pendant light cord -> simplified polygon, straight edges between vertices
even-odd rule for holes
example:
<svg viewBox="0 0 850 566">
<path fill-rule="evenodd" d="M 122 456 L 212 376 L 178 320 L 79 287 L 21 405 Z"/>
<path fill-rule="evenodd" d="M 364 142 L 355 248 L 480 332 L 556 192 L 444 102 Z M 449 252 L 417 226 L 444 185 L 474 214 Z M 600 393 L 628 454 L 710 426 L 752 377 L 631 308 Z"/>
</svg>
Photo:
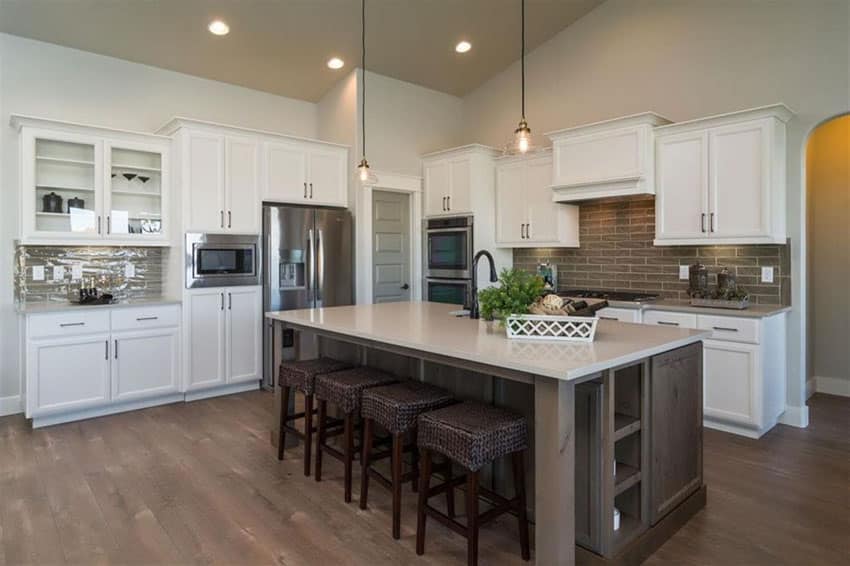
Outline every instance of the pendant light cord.
<svg viewBox="0 0 850 566">
<path fill-rule="evenodd" d="M 522 118 L 524 121 L 526 117 L 525 106 L 525 0 L 521 0 L 521 44 L 521 72 L 522 76 L 521 80 Z"/>
<path fill-rule="evenodd" d="M 365 31 L 366 19 L 365 0 L 361 0 L 361 65 L 363 74 L 362 83 L 361 105 L 362 121 L 361 127 L 362 129 L 362 156 L 365 161 L 366 154 L 366 139 L 365 124 L 366 118 L 365 114 L 366 104 L 366 44 Z"/>
</svg>

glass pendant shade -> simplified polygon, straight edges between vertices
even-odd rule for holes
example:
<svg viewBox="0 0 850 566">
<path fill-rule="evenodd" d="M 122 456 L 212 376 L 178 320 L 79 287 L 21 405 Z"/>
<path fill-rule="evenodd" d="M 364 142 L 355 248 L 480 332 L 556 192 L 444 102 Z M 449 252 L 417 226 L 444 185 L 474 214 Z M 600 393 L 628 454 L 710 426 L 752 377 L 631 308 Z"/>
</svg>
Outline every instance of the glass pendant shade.
<svg viewBox="0 0 850 566">
<path fill-rule="evenodd" d="M 358 177 L 360 181 L 363 185 L 375 185 L 377 182 L 377 177 L 372 171 L 367 160 L 363 158 L 358 165 Z"/>
<path fill-rule="evenodd" d="M 531 147 L 531 131 L 524 118 L 520 122 L 518 127 L 515 131 L 515 148 L 518 153 L 527 153 Z"/>
</svg>

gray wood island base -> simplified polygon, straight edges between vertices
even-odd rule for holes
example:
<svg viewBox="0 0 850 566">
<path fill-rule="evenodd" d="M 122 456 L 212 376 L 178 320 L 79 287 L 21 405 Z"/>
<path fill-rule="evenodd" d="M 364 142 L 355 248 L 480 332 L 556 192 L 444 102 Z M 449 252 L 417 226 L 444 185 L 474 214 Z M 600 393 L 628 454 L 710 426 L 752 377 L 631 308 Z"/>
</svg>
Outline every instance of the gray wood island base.
<svg viewBox="0 0 850 566">
<path fill-rule="evenodd" d="M 280 345 L 284 329 L 296 332 L 294 355 L 300 358 L 328 355 L 392 371 L 398 375 L 447 385 L 447 378 L 458 397 L 482 396 L 471 392 L 468 383 L 491 381 L 482 397 L 493 402 L 493 390 L 518 392 L 510 398 L 527 397 L 533 440 L 529 483 L 533 483 L 534 558 L 539 565 L 587 563 L 639 564 L 705 505 L 706 495 L 702 472 L 702 340 L 708 333 L 691 330 L 600 321 L 594 343 L 508 340 L 497 324 L 454 317 L 452 305 L 412 302 L 272 312 L 265 316 L 275 322 L 275 344 Z M 619 517 L 615 531 L 615 510 Z"/>
</svg>

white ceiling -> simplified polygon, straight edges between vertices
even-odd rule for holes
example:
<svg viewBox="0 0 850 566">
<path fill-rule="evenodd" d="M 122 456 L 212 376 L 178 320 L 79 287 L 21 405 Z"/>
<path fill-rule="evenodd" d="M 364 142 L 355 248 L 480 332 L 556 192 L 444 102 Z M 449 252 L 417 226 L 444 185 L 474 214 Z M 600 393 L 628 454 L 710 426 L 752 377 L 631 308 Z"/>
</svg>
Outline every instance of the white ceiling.
<svg viewBox="0 0 850 566">
<path fill-rule="evenodd" d="M 0 0 L 0 31 L 300 99 L 316 101 L 343 75 L 360 64 L 360 0 Z M 456 95 L 464 95 L 518 59 L 520 0 L 367 0 L 367 67 L 375 72 Z M 527 47 L 534 48 L 600 4 L 604 0 L 527 0 Z M 230 24 L 230 35 L 218 38 L 207 31 L 207 23 L 218 16 Z M 341 57 L 347 64 L 341 71 L 331 71 L 324 65 L 331 56 Z M 463 38 L 474 45 L 468 54 L 455 54 L 454 45 Z"/>
</svg>

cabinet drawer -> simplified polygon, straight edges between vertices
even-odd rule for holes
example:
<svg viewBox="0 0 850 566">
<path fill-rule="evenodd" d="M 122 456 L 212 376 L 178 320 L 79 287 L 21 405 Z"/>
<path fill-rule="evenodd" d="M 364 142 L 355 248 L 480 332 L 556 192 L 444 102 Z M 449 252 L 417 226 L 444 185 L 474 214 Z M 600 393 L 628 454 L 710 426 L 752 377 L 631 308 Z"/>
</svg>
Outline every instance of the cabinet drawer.
<svg viewBox="0 0 850 566">
<path fill-rule="evenodd" d="M 686 313 L 650 310 L 643 313 L 643 323 L 663 326 L 668 326 L 692 329 L 697 328 L 697 315 L 690 313 Z"/>
<path fill-rule="evenodd" d="M 636 323 L 640 322 L 640 310 L 636 309 L 608 307 L 597 311 L 597 318 L 604 320 L 615 320 L 623 322 L 627 322 Z"/>
<path fill-rule="evenodd" d="M 702 330 L 708 330 L 712 331 L 710 339 L 759 344 L 759 320 L 722 316 L 698 315 L 697 320 L 698 328 Z"/>
<path fill-rule="evenodd" d="M 176 305 L 155 305 L 151 306 L 114 309 L 112 313 L 112 323 L 111 327 L 113 331 L 126 330 L 137 330 L 149 328 L 155 328 L 179 326 L 180 322 L 180 307 Z"/>
<path fill-rule="evenodd" d="M 71 336 L 104 332 L 109 332 L 109 312 L 105 310 L 82 310 L 76 312 L 72 311 L 66 312 L 37 314 L 29 315 L 28 320 L 28 338 Z"/>
</svg>

